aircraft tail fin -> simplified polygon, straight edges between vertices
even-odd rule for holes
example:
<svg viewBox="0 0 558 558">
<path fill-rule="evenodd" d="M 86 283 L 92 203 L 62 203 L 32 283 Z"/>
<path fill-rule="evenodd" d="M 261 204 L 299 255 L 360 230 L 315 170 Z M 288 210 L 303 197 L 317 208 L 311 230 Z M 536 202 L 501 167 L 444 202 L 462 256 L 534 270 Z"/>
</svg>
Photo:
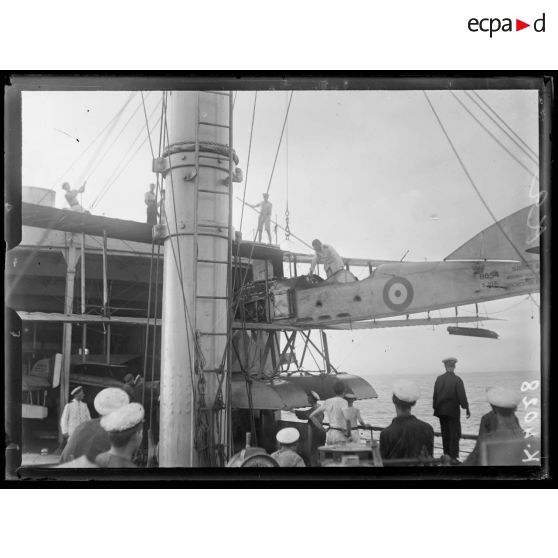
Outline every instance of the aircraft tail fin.
<svg viewBox="0 0 558 558">
<path fill-rule="evenodd" d="M 488 227 L 473 237 L 445 258 L 445 260 L 522 260 L 532 260 L 539 257 L 539 217 L 537 205 L 530 205 L 508 216 Z"/>
</svg>

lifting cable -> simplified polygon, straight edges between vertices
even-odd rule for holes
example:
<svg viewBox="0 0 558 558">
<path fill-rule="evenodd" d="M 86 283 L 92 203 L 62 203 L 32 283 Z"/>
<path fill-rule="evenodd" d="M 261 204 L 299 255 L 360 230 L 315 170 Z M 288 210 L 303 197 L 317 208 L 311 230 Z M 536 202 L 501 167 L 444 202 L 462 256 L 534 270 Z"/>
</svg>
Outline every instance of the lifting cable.
<svg viewBox="0 0 558 558">
<path fill-rule="evenodd" d="M 290 240 L 290 235 L 289 218 L 290 214 L 289 209 L 289 140 L 289 133 L 288 121 L 287 121 L 285 149 L 286 155 L 286 198 L 285 221 L 285 240 L 288 241 Z M 278 223 L 276 223 L 276 228 L 277 230 Z"/>
<path fill-rule="evenodd" d="M 520 259 L 529 270 L 537 277 L 537 274 L 513 242 L 486 202 L 467 169 L 449 136 L 434 107 L 426 91 L 422 91 L 440 127 L 460 165 L 480 200 L 503 235 L 508 241 L 518 255 Z"/>
</svg>

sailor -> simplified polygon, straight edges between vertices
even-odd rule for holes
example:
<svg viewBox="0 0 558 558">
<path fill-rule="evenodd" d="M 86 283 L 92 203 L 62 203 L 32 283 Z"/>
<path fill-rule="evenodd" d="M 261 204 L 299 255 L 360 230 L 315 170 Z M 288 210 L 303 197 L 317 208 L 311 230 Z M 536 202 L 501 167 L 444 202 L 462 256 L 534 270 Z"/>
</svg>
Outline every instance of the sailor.
<svg viewBox="0 0 558 558">
<path fill-rule="evenodd" d="M 370 429 L 370 424 L 364 422 L 359 409 L 353 405 L 356 399 L 356 395 L 353 393 L 345 393 L 344 397 L 347 401 L 348 407 L 342 411 L 347 422 L 347 427 L 351 432 L 351 441 L 355 443 L 360 443 L 359 425 Z"/>
<path fill-rule="evenodd" d="M 380 451 L 383 459 L 400 459 L 409 458 L 413 459 L 433 457 L 434 432 L 432 426 L 411 414 L 411 410 L 420 396 L 419 388 L 414 382 L 407 380 L 398 380 L 393 387 L 392 400 L 395 406 L 396 415 L 391 424 L 380 433 Z"/>
<path fill-rule="evenodd" d="M 351 431 L 347 427 L 347 422 L 343 413 L 348 406 L 346 399 L 343 396 L 345 392 L 345 386 L 342 381 L 337 380 L 334 385 L 334 397 L 327 399 L 322 406 L 312 412 L 309 417 L 316 427 L 326 433 L 326 445 L 332 445 L 347 442 L 351 435 Z M 325 413 L 329 423 L 329 429 L 326 431 L 317 418 L 318 413 Z"/>
<path fill-rule="evenodd" d="M 65 190 L 65 198 L 72 211 L 84 213 L 89 213 L 89 211 L 86 211 L 79 202 L 77 198 L 79 194 L 83 193 L 85 189 L 86 181 L 84 181 L 83 185 L 78 190 L 72 190 L 68 182 L 64 182 L 61 189 Z"/>
<path fill-rule="evenodd" d="M 91 419 L 90 413 L 87 404 L 83 401 L 84 397 L 84 391 L 82 386 L 78 386 L 71 391 L 72 401 L 65 405 L 60 421 L 61 432 L 63 437 L 63 443 L 61 449 L 64 447 L 69 438 L 80 424 Z"/>
<path fill-rule="evenodd" d="M 135 377 L 133 373 L 129 373 L 124 376 L 123 380 L 124 384 L 122 388 L 129 396 L 131 402 L 134 398 Z"/>
<path fill-rule="evenodd" d="M 144 413 L 144 409 L 142 405 L 138 403 L 130 403 L 101 418 L 100 425 L 108 434 L 110 441 L 110 449 L 98 455 L 95 461 L 98 466 L 104 468 L 135 468 L 136 466 L 132 461 L 132 457 L 141 444 L 142 438 Z"/>
<path fill-rule="evenodd" d="M 149 186 L 149 191 L 145 193 L 144 197 L 144 201 L 146 205 L 146 222 L 151 225 L 157 224 L 158 213 L 157 208 L 157 199 L 155 191 L 155 184 L 151 183 Z"/>
<path fill-rule="evenodd" d="M 269 200 L 269 196 L 267 193 L 263 193 L 263 201 L 255 205 L 246 204 L 255 209 L 261 208 L 259 213 L 257 234 L 258 236 L 258 242 L 261 242 L 264 225 L 269 240 L 269 244 L 272 244 L 271 229 L 272 204 Z"/>
<path fill-rule="evenodd" d="M 310 408 L 303 410 L 295 410 L 295 415 L 301 420 L 307 420 L 308 444 L 308 451 L 309 461 L 311 466 L 318 466 L 318 453 L 317 448 L 324 445 L 326 436 L 325 431 L 322 425 L 324 417 L 324 414 L 319 405 L 320 396 L 314 391 L 310 391 L 307 397 Z M 317 409 L 320 411 L 314 416 L 316 423 L 310 419 L 310 415 Z"/>
<path fill-rule="evenodd" d="M 277 441 L 279 444 L 279 449 L 270 455 L 278 463 L 280 467 L 305 467 L 304 461 L 296 451 L 300 434 L 296 428 L 289 427 L 281 429 L 276 436 Z"/>
<path fill-rule="evenodd" d="M 60 463 L 68 463 L 68 467 L 83 467 L 92 466 L 97 455 L 110 449 L 110 441 L 107 432 L 101 427 L 100 422 L 102 417 L 129 403 L 129 396 L 124 390 L 114 387 L 110 387 L 102 390 L 97 394 L 94 400 L 94 407 L 100 417 L 83 422 L 75 429 L 61 455 Z M 90 466 L 85 460 L 93 462 Z"/>
<path fill-rule="evenodd" d="M 319 239 L 313 239 L 312 244 L 315 251 L 315 254 L 312 260 L 308 276 L 312 276 L 315 268 L 318 263 L 322 263 L 326 274 L 328 278 L 344 268 L 343 260 L 332 246 L 324 244 L 323 245 Z"/>
<path fill-rule="evenodd" d="M 525 435 L 515 414 L 520 398 L 516 391 L 502 386 L 496 386 L 487 389 L 487 399 L 491 407 L 491 411 L 482 417 L 477 440 L 474 449 L 462 465 L 473 466 L 484 465 L 481 459 L 481 448 L 488 442 L 519 440 L 523 439 Z M 504 461 L 497 464 L 504 465 L 520 465 L 521 463 L 513 459 L 513 454 L 504 455 Z"/>
<path fill-rule="evenodd" d="M 458 463 L 459 451 L 459 441 L 461 436 L 460 407 L 465 408 L 467 420 L 471 416 L 465 390 L 464 384 L 461 378 L 454 373 L 457 359 L 453 357 L 449 357 L 442 360 L 447 373 L 438 376 L 435 382 L 433 397 L 433 402 L 434 416 L 438 417 L 440 421 L 444 454 L 449 455 L 454 463 Z"/>
</svg>

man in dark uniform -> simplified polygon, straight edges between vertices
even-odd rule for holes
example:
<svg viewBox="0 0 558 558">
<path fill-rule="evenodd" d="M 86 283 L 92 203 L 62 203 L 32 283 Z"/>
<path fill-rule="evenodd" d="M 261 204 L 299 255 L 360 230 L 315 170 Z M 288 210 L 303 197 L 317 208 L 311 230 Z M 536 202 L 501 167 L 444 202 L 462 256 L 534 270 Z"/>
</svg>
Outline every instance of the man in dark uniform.
<svg viewBox="0 0 558 558">
<path fill-rule="evenodd" d="M 310 408 L 303 410 L 295 410 L 295 414 L 299 420 L 308 420 L 307 436 L 308 434 L 308 460 L 311 466 L 319 466 L 317 447 L 325 445 L 326 435 L 323 428 L 318 428 L 316 424 L 308 418 L 317 409 L 319 408 L 319 396 L 315 391 L 311 391 L 307 397 Z M 315 415 L 315 417 L 320 424 L 323 422 L 324 416 L 323 412 Z"/>
<path fill-rule="evenodd" d="M 520 400 L 519 394 L 513 390 L 505 387 L 496 386 L 487 389 L 487 398 L 492 410 L 481 418 L 479 432 L 476 445 L 463 464 L 469 466 L 488 465 L 521 465 L 521 460 L 525 455 L 522 448 L 512 442 L 517 441 L 522 441 L 526 435 L 521 428 L 515 412 Z M 506 442 L 504 445 L 505 451 L 499 451 L 492 456 L 491 462 L 483 462 L 483 447 L 493 442 Z"/>
<path fill-rule="evenodd" d="M 451 357 L 443 360 L 446 369 L 446 373 L 437 377 L 434 388 L 433 401 L 434 416 L 438 417 L 440 421 L 444 454 L 449 455 L 453 463 L 458 462 L 459 452 L 459 441 L 461 436 L 460 407 L 465 410 L 467 419 L 471 416 L 464 386 L 462 379 L 455 374 L 455 366 L 457 362 L 457 358 Z"/>
<path fill-rule="evenodd" d="M 99 392 L 95 398 L 94 403 L 94 408 L 101 417 L 89 420 L 79 425 L 71 435 L 61 455 L 60 463 L 67 463 L 86 455 L 94 460 L 97 455 L 109 449 L 110 445 L 109 437 L 105 430 L 100 425 L 101 418 L 129 403 L 129 398 L 126 392 L 120 388 L 110 387 Z"/>
<path fill-rule="evenodd" d="M 380 451 L 383 459 L 398 459 L 411 458 L 416 459 L 422 457 L 428 458 L 433 456 L 434 432 L 432 426 L 411 414 L 411 409 L 419 398 L 420 393 L 417 385 L 413 382 L 406 380 L 400 380 L 394 384 L 392 400 L 396 410 L 396 415 L 391 424 L 380 433 Z"/>
</svg>

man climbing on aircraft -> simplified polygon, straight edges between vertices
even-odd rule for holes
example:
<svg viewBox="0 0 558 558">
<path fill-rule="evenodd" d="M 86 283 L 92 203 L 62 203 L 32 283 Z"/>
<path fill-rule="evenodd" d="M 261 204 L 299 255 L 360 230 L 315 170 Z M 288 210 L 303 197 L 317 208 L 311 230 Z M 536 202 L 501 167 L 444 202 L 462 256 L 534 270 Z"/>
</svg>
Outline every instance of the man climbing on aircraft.
<svg viewBox="0 0 558 558">
<path fill-rule="evenodd" d="M 261 242 L 264 225 L 268 236 L 269 244 L 272 244 L 271 230 L 271 226 L 272 204 L 269 200 L 269 196 L 267 193 L 263 193 L 263 201 L 255 205 L 247 204 L 254 209 L 261 208 L 259 214 L 257 234 L 258 236 L 258 242 Z"/>
<path fill-rule="evenodd" d="M 315 268 L 318 263 L 322 263 L 328 278 L 344 268 L 343 260 L 332 246 L 324 244 L 323 245 L 319 239 L 313 239 L 312 244 L 315 251 L 315 255 L 312 260 L 311 266 L 309 271 L 308 276 L 312 276 Z"/>
</svg>

